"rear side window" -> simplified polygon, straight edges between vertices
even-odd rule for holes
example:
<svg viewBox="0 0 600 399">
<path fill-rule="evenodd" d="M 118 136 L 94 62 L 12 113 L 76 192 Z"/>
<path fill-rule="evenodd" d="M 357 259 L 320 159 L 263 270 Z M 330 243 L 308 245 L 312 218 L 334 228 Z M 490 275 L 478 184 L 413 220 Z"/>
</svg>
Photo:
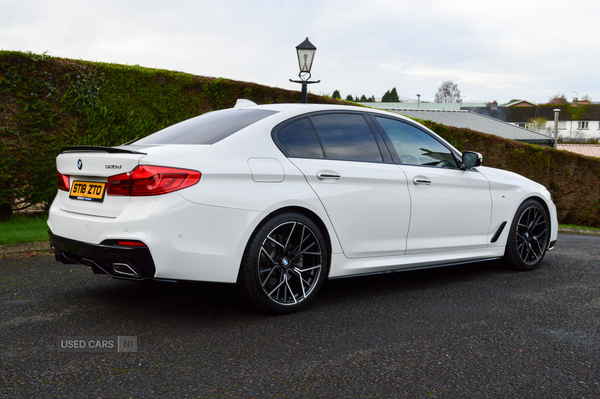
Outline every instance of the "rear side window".
<svg viewBox="0 0 600 399">
<path fill-rule="evenodd" d="M 277 112 L 275 111 L 252 109 L 225 109 L 204 114 L 184 121 L 166 128 L 133 143 L 137 145 L 170 144 L 213 144 Z"/>
<path fill-rule="evenodd" d="M 291 157 L 306 158 L 324 158 L 323 150 L 315 132 L 308 118 L 303 118 L 287 125 L 280 129 L 277 134 L 277 140 L 280 145 L 286 154 Z"/>
<path fill-rule="evenodd" d="M 369 126 L 363 115 L 359 114 L 339 113 L 329 113 L 312 116 L 311 118 L 317 129 L 322 141 L 326 157 L 329 159 L 352 161 L 383 162 L 382 156 L 377 143 Z"/>
</svg>

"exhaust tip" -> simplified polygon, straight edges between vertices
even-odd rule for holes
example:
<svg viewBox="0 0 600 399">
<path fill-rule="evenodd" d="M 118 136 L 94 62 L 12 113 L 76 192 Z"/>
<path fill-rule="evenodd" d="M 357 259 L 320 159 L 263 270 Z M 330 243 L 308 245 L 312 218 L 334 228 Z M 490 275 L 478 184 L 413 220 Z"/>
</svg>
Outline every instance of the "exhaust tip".
<svg viewBox="0 0 600 399">
<path fill-rule="evenodd" d="M 122 275 L 133 277 L 140 277 L 139 273 L 136 272 L 132 267 L 127 264 L 121 263 L 113 263 L 112 266 L 115 273 Z"/>
</svg>

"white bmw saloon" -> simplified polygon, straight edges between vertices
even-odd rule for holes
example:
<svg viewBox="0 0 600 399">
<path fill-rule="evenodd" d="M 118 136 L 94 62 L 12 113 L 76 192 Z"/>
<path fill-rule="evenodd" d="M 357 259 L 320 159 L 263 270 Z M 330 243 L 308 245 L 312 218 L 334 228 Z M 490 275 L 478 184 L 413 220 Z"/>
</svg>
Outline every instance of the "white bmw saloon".
<svg viewBox="0 0 600 399">
<path fill-rule="evenodd" d="M 240 297 L 251 307 L 277 314 L 291 313 L 305 307 L 315 298 L 325 279 L 450 265 L 496 259 L 517 270 L 533 270 L 557 241 L 557 214 L 550 193 L 543 186 L 514 173 L 482 166 L 482 157 L 479 153 L 458 150 L 427 128 L 411 120 L 388 112 L 352 106 L 305 104 L 259 105 L 240 99 L 234 108 L 207 113 L 174 125 L 132 143 L 116 147 L 77 146 L 64 148 L 57 158 L 58 191 L 49 213 L 50 242 L 58 261 L 88 265 L 94 272 L 128 280 L 187 280 L 235 284 Z"/>
</svg>

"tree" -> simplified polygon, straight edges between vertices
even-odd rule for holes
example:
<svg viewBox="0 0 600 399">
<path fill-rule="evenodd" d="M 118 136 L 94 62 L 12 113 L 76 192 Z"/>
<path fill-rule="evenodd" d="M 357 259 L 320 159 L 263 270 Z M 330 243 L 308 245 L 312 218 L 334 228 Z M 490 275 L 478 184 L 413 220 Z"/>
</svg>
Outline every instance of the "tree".
<svg viewBox="0 0 600 399">
<path fill-rule="evenodd" d="M 569 103 L 565 95 L 561 93 L 557 93 L 549 98 L 549 104 L 569 104 Z"/>
<path fill-rule="evenodd" d="M 349 101 L 353 102 L 354 100 L 354 99 L 351 94 L 348 94 L 345 100 L 348 101 Z"/>
<path fill-rule="evenodd" d="M 532 130 L 538 132 L 540 132 L 546 129 L 547 124 L 548 120 L 546 118 L 540 117 L 535 119 L 531 118 L 530 117 L 526 125 L 527 129 Z"/>
<path fill-rule="evenodd" d="M 367 97 L 363 94 L 360 98 L 359 102 L 375 102 L 375 98 L 374 95 L 370 97 Z"/>
<path fill-rule="evenodd" d="M 585 134 L 582 130 L 578 129 L 574 131 L 572 131 L 569 135 L 569 142 L 572 143 L 580 143 L 585 141 Z"/>
<path fill-rule="evenodd" d="M 382 102 L 400 102 L 398 94 L 396 88 L 394 87 L 391 91 L 389 90 L 384 94 L 382 98 Z"/>
<path fill-rule="evenodd" d="M 339 91 L 338 90 L 334 90 L 333 95 L 332 93 L 332 98 L 337 99 L 341 99 L 341 96 Z"/>
<path fill-rule="evenodd" d="M 438 92 L 436 93 L 434 98 L 434 102 L 439 103 L 461 103 L 460 91 L 458 88 L 457 84 L 455 84 L 451 81 L 444 81 L 440 87 L 438 88 Z"/>
</svg>

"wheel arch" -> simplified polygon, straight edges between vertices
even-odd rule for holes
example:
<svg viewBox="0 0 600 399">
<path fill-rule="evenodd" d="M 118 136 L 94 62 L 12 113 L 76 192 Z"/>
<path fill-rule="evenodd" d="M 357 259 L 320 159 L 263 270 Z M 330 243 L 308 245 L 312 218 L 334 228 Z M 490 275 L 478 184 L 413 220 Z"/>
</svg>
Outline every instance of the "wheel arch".
<svg viewBox="0 0 600 399">
<path fill-rule="evenodd" d="M 331 262 L 332 248 L 331 235 L 325 223 L 316 213 L 304 207 L 298 206 L 285 206 L 269 213 L 257 224 L 250 235 L 248 240 L 245 245 L 244 254 L 248 251 L 249 246 L 251 242 L 251 238 L 271 219 L 281 214 L 288 213 L 298 213 L 312 220 L 316 224 L 323 236 L 326 246 L 329 261 L 325 271 L 326 277 L 328 279 Z M 242 268 L 240 263 L 237 280 L 239 281 Z M 241 262 L 243 262 L 243 258 L 242 256 Z"/>
<path fill-rule="evenodd" d="M 529 200 L 533 200 L 539 203 L 544 209 L 548 217 L 548 224 L 549 224 L 548 228 L 549 232 L 552 231 L 553 226 L 552 225 L 553 221 L 551 215 L 550 209 L 545 199 L 540 196 L 536 195 L 531 195 L 525 198 L 524 198 L 518 206 L 517 209 L 525 202 Z"/>
<path fill-rule="evenodd" d="M 326 225 L 323 221 L 317 214 L 310 210 L 306 208 L 298 206 L 288 206 L 276 210 L 272 212 L 263 219 L 256 228 L 255 231 L 257 230 L 265 223 L 271 218 L 283 213 L 294 212 L 302 214 L 310 219 L 319 227 L 320 231 L 323 235 L 327 248 L 329 259 L 331 259 L 332 247 L 331 236 L 328 229 Z M 326 266 L 329 268 L 330 264 Z"/>
</svg>

